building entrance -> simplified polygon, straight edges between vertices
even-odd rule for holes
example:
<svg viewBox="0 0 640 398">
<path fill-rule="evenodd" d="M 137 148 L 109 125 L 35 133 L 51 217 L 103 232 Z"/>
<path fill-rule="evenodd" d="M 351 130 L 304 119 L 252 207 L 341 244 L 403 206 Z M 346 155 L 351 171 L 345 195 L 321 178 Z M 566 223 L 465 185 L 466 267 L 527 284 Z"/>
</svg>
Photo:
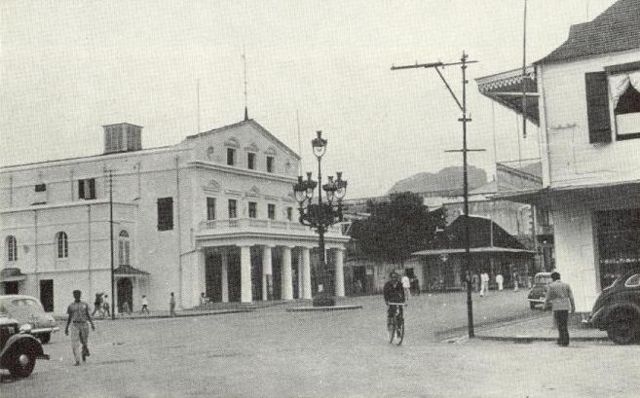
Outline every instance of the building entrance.
<svg viewBox="0 0 640 398">
<path fill-rule="evenodd" d="M 133 305 L 132 301 L 133 295 L 133 288 L 132 284 L 131 279 L 127 278 L 122 278 L 117 280 L 117 302 L 118 312 L 122 312 L 124 303 L 126 302 L 130 311 L 133 309 Z"/>
</svg>

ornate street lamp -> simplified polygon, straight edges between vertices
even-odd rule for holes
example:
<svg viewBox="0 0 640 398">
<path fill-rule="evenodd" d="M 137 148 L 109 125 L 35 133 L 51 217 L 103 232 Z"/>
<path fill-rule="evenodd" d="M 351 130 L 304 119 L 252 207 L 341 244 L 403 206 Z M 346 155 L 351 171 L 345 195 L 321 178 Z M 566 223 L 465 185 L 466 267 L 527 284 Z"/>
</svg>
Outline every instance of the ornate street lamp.
<svg viewBox="0 0 640 398">
<path fill-rule="evenodd" d="M 325 254 L 324 234 L 330 226 L 343 220 L 342 207 L 342 200 L 346 193 L 347 181 L 342 179 L 342 172 L 337 172 L 335 181 L 333 176 L 329 176 L 326 184 L 322 185 L 321 160 L 326 151 L 327 140 L 322 138 L 322 132 L 317 130 L 317 137 L 312 142 L 313 152 L 318 162 L 318 182 L 311 179 L 312 172 L 308 172 L 306 181 L 299 175 L 298 181 L 293 187 L 295 197 L 299 204 L 299 222 L 304 225 L 315 229 L 319 236 L 319 260 L 318 277 L 322 284 L 322 289 L 313 299 L 313 306 L 331 306 L 335 304 L 333 287 L 329 282 Z M 314 191 L 318 186 L 318 199 L 317 204 L 312 202 Z M 326 193 L 327 202 L 322 202 L 322 190 Z"/>
</svg>

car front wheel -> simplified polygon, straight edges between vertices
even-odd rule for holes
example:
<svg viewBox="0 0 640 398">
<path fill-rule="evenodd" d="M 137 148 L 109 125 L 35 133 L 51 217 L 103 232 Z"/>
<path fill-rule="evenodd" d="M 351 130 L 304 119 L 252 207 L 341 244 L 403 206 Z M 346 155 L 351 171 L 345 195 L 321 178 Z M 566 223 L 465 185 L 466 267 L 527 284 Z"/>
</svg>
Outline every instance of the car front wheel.
<svg viewBox="0 0 640 398">
<path fill-rule="evenodd" d="M 629 310 L 620 310 L 615 313 L 612 318 L 607 329 L 607 336 L 616 344 L 626 345 L 635 341 L 638 335 L 640 322 L 636 314 Z"/>
<path fill-rule="evenodd" d="M 44 334 L 40 334 L 38 337 L 42 344 L 46 344 L 50 342 L 51 337 L 51 333 L 42 333 Z"/>
<path fill-rule="evenodd" d="M 10 373 L 13 377 L 21 378 L 28 377 L 32 372 L 34 368 L 36 359 L 36 355 L 31 350 L 27 349 L 19 349 L 14 350 L 9 360 L 9 364 L 8 368 Z"/>
</svg>

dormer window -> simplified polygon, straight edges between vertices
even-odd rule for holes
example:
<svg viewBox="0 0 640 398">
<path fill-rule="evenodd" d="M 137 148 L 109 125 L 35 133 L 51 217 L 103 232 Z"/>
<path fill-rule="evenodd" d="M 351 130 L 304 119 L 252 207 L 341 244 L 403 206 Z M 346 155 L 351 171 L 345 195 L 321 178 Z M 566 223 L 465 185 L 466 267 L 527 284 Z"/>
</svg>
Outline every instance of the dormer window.
<svg viewBox="0 0 640 398">
<path fill-rule="evenodd" d="M 255 162 L 256 154 L 251 152 L 250 151 L 247 155 L 247 165 L 248 169 L 253 170 L 255 170 Z"/>
<path fill-rule="evenodd" d="M 267 156 L 266 159 L 266 166 L 267 172 L 272 173 L 274 172 L 274 157 L 272 156 Z"/>
<path fill-rule="evenodd" d="M 227 165 L 232 166 L 236 165 L 235 164 L 235 149 L 233 148 L 227 148 Z"/>
</svg>

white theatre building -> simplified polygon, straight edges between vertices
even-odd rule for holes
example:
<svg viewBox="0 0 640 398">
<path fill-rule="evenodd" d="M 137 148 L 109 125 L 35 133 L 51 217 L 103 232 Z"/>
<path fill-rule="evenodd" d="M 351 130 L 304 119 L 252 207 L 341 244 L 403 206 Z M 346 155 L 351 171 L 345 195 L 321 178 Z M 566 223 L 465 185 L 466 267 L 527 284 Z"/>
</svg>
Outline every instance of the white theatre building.
<svg viewBox="0 0 640 398">
<path fill-rule="evenodd" d="M 202 292 L 213 301 L 249 303 L 256 300 L 309 298 L 316 289 L 310 251 L 318 244 L 317 233 L 298 223 L 298 211 L 292 188 L 297 179 L 300 157 L 254 120 L 246 119 L 238 123 L 190 136 L 176 145 L 142 150 L 141 127 L 127 123 L 104 126 L 104 153 L 99 155 L 10 166 L 0 168 L 0 217 L 2 260 L 0 275 L 0 293 L 19 293 L 39 297 L 48 311 L 63 313 L 75 289 L 82 289 L 86 301 L 93 301 L 93 295 L 100 292 L 111 293 L 111 261 L 110 218 L 113 222 L 113 252 L 116 306 L 126 303 L 139 310 L 141 295 L 147 295 L 152 309 L 168 309 L 169 294 L 174 291 L 179 308 L 197 307 Z M 326 234 L 326 248 L 337 295 L 344 295 L 343 269 L 344 245 L 348 240 L 336 227 Z"/>
<path fill-rule="evenodd" d="M 539 125 L 543 187 L 536 189 L 499 193 L 501 198 L 535 205 L 548 211 L 553 219 L 557 270 L 573 286 L 577 312 L 589 312 L 599 292 L 621 273 L 640 265 L 640 0 L 619 0 L 592 21 L 571 26 L 567 41 L 527 69 L 526 88 L 528 93 L 526 115 L 528 119 Z M 519 70 L 478 79 L 478 86 L 482 93 L 502 104 L 522 113 L 522 76 Z"/>
</svg>

